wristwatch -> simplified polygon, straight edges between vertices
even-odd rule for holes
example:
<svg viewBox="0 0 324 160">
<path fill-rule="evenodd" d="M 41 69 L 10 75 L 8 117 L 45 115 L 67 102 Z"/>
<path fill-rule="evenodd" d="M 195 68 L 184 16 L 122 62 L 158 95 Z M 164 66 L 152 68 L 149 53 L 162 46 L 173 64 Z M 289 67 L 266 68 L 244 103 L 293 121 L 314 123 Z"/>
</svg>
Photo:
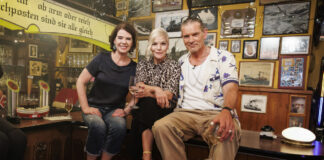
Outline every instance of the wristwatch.
<svg viewBox="0 0 324 160">
<path fill-rule="evenodd" d="M 235 113 L 233 109 L 229 107 L 225 106 L 221 109 L 224 110 L 225 109 L 229 111 L 233 119 L 235 117 Z"/>
</svg>

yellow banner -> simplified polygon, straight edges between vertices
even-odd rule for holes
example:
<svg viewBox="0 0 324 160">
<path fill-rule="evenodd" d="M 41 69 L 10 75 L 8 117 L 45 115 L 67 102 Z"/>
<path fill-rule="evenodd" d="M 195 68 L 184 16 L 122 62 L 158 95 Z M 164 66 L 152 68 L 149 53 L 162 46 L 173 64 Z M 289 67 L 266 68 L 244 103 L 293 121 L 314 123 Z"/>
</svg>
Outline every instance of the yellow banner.
<svg viewBox="0 0 324 160">
<path fill-rule="evenodd" d="M 6 21 L 18 26 L 23 28 L 26 32 L 31 33 L 44 33 L 57 34 L 84 40 L 91 42 L 98 41 L 99 47 L 105 44 L 109 46 L 109 36 L 112 31 L 116 25 L 96 18 L 66 6 L 59 4 L 55 2 L 50 2 L 42 0 L 0 0 L 0 19 L 5 21 L 0 21 L 1 25 L 7 25 Z M 107 49 L 107 46 L 103 47 Z"/>
</svg>

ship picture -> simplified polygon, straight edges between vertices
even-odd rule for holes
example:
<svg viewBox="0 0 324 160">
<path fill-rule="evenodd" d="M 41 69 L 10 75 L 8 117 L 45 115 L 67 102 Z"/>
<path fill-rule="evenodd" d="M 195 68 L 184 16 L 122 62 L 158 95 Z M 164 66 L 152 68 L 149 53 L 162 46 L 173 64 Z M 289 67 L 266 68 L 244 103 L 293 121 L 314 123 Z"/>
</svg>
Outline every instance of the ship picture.
<svg viewBox="0 0 324 160">
<path fill-rule="evenodd" d="M 265 95 L 258 95 L 246 94 L 242 94 L 241 111 L 246 112 L 262 113 L 266 113 L 267 100 L 267 96 Z"/>
<path fill-rule="evenodd" d="M 244 104 L 244 108 L 250 110 L 261 111 L 261 108 L 259 108 L 257 102 L 259 101 L 257 99 L 253 99 L 248 102 L 249 103 Z"/>
<path fill-rule="evenodd" d="M 253 76 L 244 74 L 243 77 L 244 75 L 244 79 L 241 80 L 241 84 L 248 84 L 263 85 L 269 85 L 270 82 L 269 81 L 264 75 L 263 77 L 264 72 L 259 71 L 257 75 L 258 76 Z"/>
</svg>

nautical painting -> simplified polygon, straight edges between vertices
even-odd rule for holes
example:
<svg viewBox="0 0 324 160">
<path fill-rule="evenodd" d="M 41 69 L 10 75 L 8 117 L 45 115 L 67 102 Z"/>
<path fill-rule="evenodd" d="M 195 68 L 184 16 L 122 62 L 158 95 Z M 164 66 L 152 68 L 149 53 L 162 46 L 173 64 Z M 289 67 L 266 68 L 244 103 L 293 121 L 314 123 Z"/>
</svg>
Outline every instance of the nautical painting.
<svg viewBox="0 0 324 160">
<path fill-rule="evenodd" d="M 249 112 L 262 113 L 266 113 L 267 97 L 266 95 L 256 95 L 246 94 L 242 94 L 241 109 L 242 112 Z"/>
<path fill-rule="evenodd" d="M 272 87 L 273 83 L 274 63 L 275 62 L 248 62 L 244 61 L 246 62 L 240 62 L 239 82 L 239 85 L 242 86 L 265 87 Z"/>
</svg>

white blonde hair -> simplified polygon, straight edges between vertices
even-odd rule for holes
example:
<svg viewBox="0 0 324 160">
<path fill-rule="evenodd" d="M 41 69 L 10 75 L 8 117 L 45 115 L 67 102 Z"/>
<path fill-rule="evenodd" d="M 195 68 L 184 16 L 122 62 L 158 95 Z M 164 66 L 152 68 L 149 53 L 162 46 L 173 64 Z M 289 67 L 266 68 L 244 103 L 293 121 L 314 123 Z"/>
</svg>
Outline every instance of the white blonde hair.
<svg viewBox="0 0 324 160">
<path fill-rule="evenodd" d="M 166 41 L 169 46 L 169 40 L 168 33 L 162 28 L 155 28 L 150 34 L 148 42 L 148 45 L 146 49 L 145 56 L 148 61 L 152 56 L 151 48 L 154 41 L 157 37 L 161 37 L 165 38 Z"/>
</svg>

